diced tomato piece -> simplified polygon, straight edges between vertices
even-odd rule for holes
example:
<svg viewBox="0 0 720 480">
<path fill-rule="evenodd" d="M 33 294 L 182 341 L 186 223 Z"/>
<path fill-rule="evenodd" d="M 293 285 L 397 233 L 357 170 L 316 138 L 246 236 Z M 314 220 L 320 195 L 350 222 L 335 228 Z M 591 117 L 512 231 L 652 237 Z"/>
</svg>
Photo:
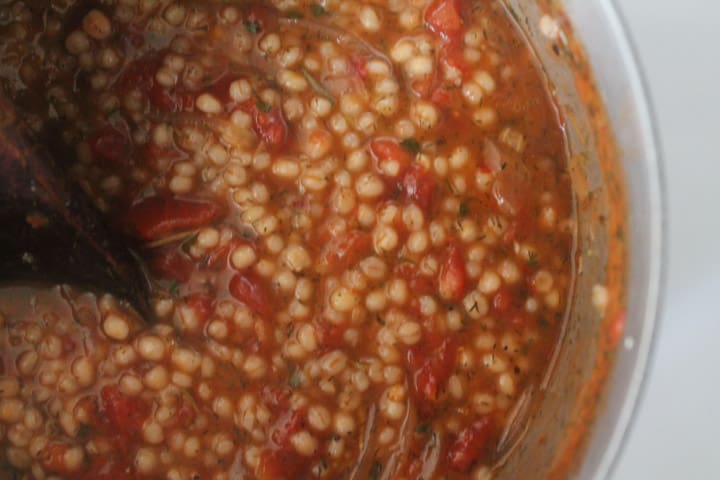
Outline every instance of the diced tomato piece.
<svg viewBox="0 0 720 480">
<path fill-rule="evenodd" d="M 447 65 L 460 71 L 464 75 L 468 73 L 472 69 L 465 59 L 461 41 L 457 40 L 458 41 L 452 41 L 445 45 L 442 52 L 442 56 L 444 61 Z"/>
<path fill-rule="evenodd" d="M 160 249 L 153 251 L 148 261 L 148 267 L 153 274 L 159 278 L 169 280 L 176 280 L 180 282 L 185 282 L 189 279 L 194 269 L 194 264 L 193 260 L 178 248 L 174 245 L 173 247 Z"/>
<path fill-rule="evenodd" d="M 185 90 L 181 87 L 175 87 L 168 89 L 155 82 L 155 76 L 168 50 L 164 49 L 157 51 L 150 52 L 141 58 L 129 64 L 118 82 L 119 89 L 127 91 L 136 89 L 147 95 L 152 106 L 163 112 L 169 112 L 189 111 L 194 109 L 196 93 Z"/>
<path fill-rule="evenodd" d="M 419 458 L 415 458 L 410 460 L 410 461 L 406 468 L 407 473 L 401 477 L 393 477 L 393 480 L 395 480 L 398 478 L 422 478 L 421 474 L 425 463 L 425 459 Z"/>
<path fill-rule="evenodd" d="M 229 254 L 231 250 L 231 248 L 229 244 L 222 246 L 217 248 L 210 252 L 205 258 L 202 265 L 207 268 L 213 268 L 220 265 L 227 260 Z"/>
<path fill-rule="evenodd" d="M 336 272 L 343 271 L 353 266 L 360 260 L 371 253 L 372 247 L 372 238 L 369 233 L 358 230 L 354 230 L 341 237 L 334 238 L 327 243 L 323 249 L 318 262 L 318 266 L 321 270 L 329 272 Z"/>
<path fill-rule="evenodd" d="M 271 438 L 274 443 L 279 446 L 287 446 L 291 445 L 290 438 L 296 433 L 302 429 L 303 419 L 302 421 L 303 415 L 300 410 L 293 410 L 288 412 L 276 422 L 271 435 Z"/>
<path fill-rule="evenodd" d="M 513 298 L 509 290 L 504 289 L 497 292 L 493 298 L 493 307 L 496 311 L 501 312 L 506 312 L 512 306 L 512 302 Z"/>
<path fill-rule="evenodd" d="M 502 212 L 513 216 L 517 215 L 525 205 L 526 201 L 526 193 L 529 186 L 525 179 L 512 173 L 507 174 L 503 171 L 502 173 L 497 175 L 492 191 L 498 206 Z"/>
<path fill-rule="evenodd" d="M 142 154 L 143 158 L 148 161 L 156 161 L 161 158 L 168 159 L 178 159 L 183 158 L 182 153 L 173 147 L 165 146 L 159 146 L 153 142 L 149 142 L 143 147 Z"/>
<path fill-rule="evenodd" d="M 305 478 L 303 474 L 310 464 L 313 457 L 306 457 L 299 454 L 294 448 L 291 442 L 291 437 L 303 428 L 303 412 L 299 410 L 291 410 L 282 415 L 276 423 L 270 437 L 274 445 L 262 454 L 257 474 L 258 478 L 265 480 Z"/>
<path fill-rule="evenodd" d="M 318 323 L 319 336 L 322 346 L 326 349 L 331 349 L 338 348 L 343 345 L 345 329 L 343 327 L 336 325 L 332 325 L 326 322 Z"/>
<path fill-rule="evenodd" d="M 454 87 L 438 80 L 437 75 L 433 73 L 412 82 L 410 87 L 414 94 L 421 98 L 430 100 L 433 103 L 441 107 L 446 107 L 450 105 L 452 99 L 451 94 L 452 91 L 456 90 Z"/>
<path fill-rule="evenodd" d="M 367 59 L 363 56 L 358 54 L 350 55 L 350 65 L 353 71 L 356 72 L 360 79 L 364 81 L 368 78 L 369 74 L 367 67 Z"/>
<path fill-rule="evenodd" d="M 375 139 L 370 144 L 370 149 L 376 160 L 379 171 L 385 175 L 393 178 L 403 174 L 412 161 L 412 157 L 409 152 L 394 140 L 384 139 Z M 396 172 L 391 173 L 391 169 L 387 168 L 387 163 L 392 161 L 396 162 L 400 165 Z"/>
<path fill-rule="evenodd" d="M 238 76 L 227 73 L 218 78 L 210 84 L 207 88 L 211 93 L 223 103 L 231 101 L 230 92 L 230 85 L 238 78 Z"/>
<path fill-rule="evenodd" d="M 148 93 L 155 83 L 154 79 L 157 72 L 167 51 L 167 50 L 151 51 L 135 61 L 129 63 L 119 80 L 118 85 L 122 90 L 137 89 L 144 93 Z"/>
<path fill-rule="evenodd" d="M 61 337 L 62 349 L 63 353 L 69 353 L 75 351 L 77 347 L 76 341 L 72 339 L 71 335 L 67 334 Z"/>
<path fill-rule="evenodd" d="M 411 87 L 412 91 L 418 96 L 422 98 L 428 98 L 435 87 L 436 81 L 435 75 L 431 74 L 419 79 L 412 82 Z"/>
<path fill-rule="evenodd" d="M 234 276 L 231 280 L 229 286 L 229 290 L 232 296 L 246 304 L 251 309 L 264 316 L 270 315 L 272 311 L 270 296 L 267 289 L 264 284 L 263 280 L 256 274 L 250 271 L 245 271 Z"/>
<path fill-rule="evenodd" d="M 80 476 L 80 480 L 137 480 L 141 477 L 137 474 L 129 463 L 118 460 L 106 455 L 94 457 L 93 462 L 87 470 Z"/>
<path fill-rule="evenodd" d="M 221 214 L 220 206 L 208 201 L 175 197 L 153 196 L 144 199 L 132 205 L 127 214 L 127 221 L 130 226 L 132 233 L 145 240 L 156 240 L 177 232 L 194 229 L 207 225 L 214 220 Z"/>
<path fill-rule="evenodd" d="M 262 393 L 263 402 L 275 413 L 288 410 L 289 406 L 289 401 L 292 394 L 291 388 L 287 386 L 270 384 L 264 387 Z"/>
<path fill-rule="evenodd" d="M 175 414 L 166 425 L 166 428 L 186 428 L 190 426 L 194 420 L 196 415 L 196 412 L 191 400 L 183 396 L 180 399 L 176 409 Z M 190 393 L 186 394 L 190 396 Z"/>
<path fill-rule="evenodd" d="M 623 337 L 625 330 L 627 314 L 625 310 L 620 310 L 613 315 L 610 321 L 606 335 L 607 341 L 607 347 L 610 349 L 615 349 Z"/>
<path fill-rule="evenodd" d="M 461 472 L 466 472 L 475 463 L 479 460 L 486 451 L 489 443 L 492 440 L 494 427 L 491 417 L 484 417 L 467 427 L 460 432 L 455 440 L 449 448 L 448 455 L 448 463 L 451 469 Z"/>
<path fill-rule="evenodd" d="M 292 452 L 283 453 L 276 450 L 267 450 L 262 453 L 258 466 L 256 474 L 258 480 L 283 480 L 288 475 L 286 461 L 284 461 L 284 457 L 292 453 Z"/>
<path fill-rule="evenodd" d="M 309 467 L 310 459 L 300 456 L 291 445 L 280 449 L 268 449 L 263 452 L 261 456 L 256 475 L 259 480 L 293 480 L 299 478 L 306 478 L 301 474 Z"/>
<path fill-rule="evenodd" d="M 442 107 L 446 107 L 450 104 L 451 100 L 450 93 L 448 89 L 445 85 L 440 85 L 434 90 L 430 96 L 430 101 L 437 105 Z"/>
<path fill-rule="evenodd" d="M 204 324 L 212 314 L 214 311 L 214 299 L 211 295 L 203 293 L 198 293 L 192 294 L 186 300 L 188 305 L 194 312 L 199 321 Z"/>
<path fill-rule="evenodd" d="M 254 120 L 257 133 L 270 148 L 277 148 L 282 146 L 286 143 L 288 130 L 282 114 L 278 108 L 273 108 L 269 113 L 263 112 L 258 109 L 254 116 Z"/>
<path fill-rule="evenodd" d="M 196 93 L 185 90 L 179 87 L 168 89 L 156 83 L 150 88 L 149 95 L 150 103 L 155 107 L 162 112 L 171 113 L 190 111 L 194 109 L 196 98 Z"/>
<path fill-rule="evenodd" d="M 284 146 L 288 140 L 288 127 L 281 110 L 277 107 L 268 107 L 254 100 L 249 100 L 243 104 L 243 110 L 251 114 L 253 118 L 255 132 L 262 141 L 264 141 L 268 148 L 272 150 L 276 150 Z"/>
<path fill-rule="evenodd" d="M 112 127 L 108 126 L 97 132 L 89 141 L 90 148 L 94 158 L 101 163 L 108 164 L 117 167 L 127 166 L 131 161 L 130 143 L 127 137 L 123 133 Z"/>
<path fill-rule="evenodd" d="M 435 374 L 432 364 L 428 362 L 415 374 L 415 387 L 417 392 L 421 399 L 429 400 L 433 401 L 437 399 L 439 380 Z"/>
<path fill-rule="evenodd" d="M 428 7 L 425 14 L 425 21 L 429 29 L 440 36 L 444 40 L 448 41 L 457 38 L 460 34 L 464 26 L 463 13 L 465 8 L 463 0 L 434 0 Z"/>
<path fill-rule="evenodd" d="M 439 390 L 447 381 L 454 371 L 457 348 L 456 342 L 450 338 L 445 338 L 441 345 L 433 351 L 426 342 L 408 349 L 407 359 L 408 365 L 414 372 L 414 378 L 413 385 L 415 394 L 420 403 L 421 410 L 428 408 L 428 402 L 435 402 L 438 398 Z"/>
<path fill-rule="evenodd" d="M 126 31 L 125 35 L 130 44 L 136 49 L 140 49 L 145 43 L 145 37 L 141 34 L 136 31 Z"/>
<path fill-rule="evenodd" d="M 406 262 L 401 264 L 395 269 L 395 273 L 406 281 L 410 290 L 414 296 L 427 295 L 432 295 L 436 292 L 434 278 L 420 273 L 417 266 Z"/>
<path fill-rule="evenodd" d="M 423 166 L 415 163 L 407 172 L 404 176 L 402 182 L 402 188 L 405 199 L 409 202 L 416 203 L 424 212 L 429 213 L 432 207 L 432 203 L 435 189 L 435 183 L 432 177 Z"/>
<path fill-rule="evenodd" d="M 141 398 L 134 396 L 129 396 L 122 393 L 116 385 L 106 385 L 100 392 L 101 401 L 108 424 L 114 433 L 127 437 L 132 438 L 139 434 L 142 425 L 149 413 L 149 407 Z"/>
<path fill-rule="evenodd" d="M 278 22 L 278 11 L 264 2 L 254 2 L 248 4 L 246 8 L 246 14 L 247 22 L 256 24 L 258 27 L 258 33 L 270 30 L 274 30 Z"/>
<path fill-rule="evenodd" d="M 208 268 L 213 268 L 227 262 L 228 256 L 238 247 L 249 243 L 237 238 L 232 238 L 230 241 L 223 245 L 216 248 L 208 254 L 204 261 L 204 266 Z"/>
<path fill-rule="evenodd" d="M 517 311 L 509 318 L 509 324 L 513 326 L 514 328 L 518 329 L 526 327 L 530 319 L 529 314 L 523 311 Z"/>
<path fill-rule="evenodd" d="M 176 410 L 175 420 L 177 421 L 177 425 L 181 428 L 186 428 L 190 426 L 194 420 L 196 414 L 195 410 L 190 402 L 186 400 L 183 400 L 180 407 Z"/>
<path fill-rule="evenodd" d="M 438 81 L 438 79 L 435 74 L 430 74 L 421 79 L 412 82 L 411 87 L 412 91 L 419 97 L 430 100 L 431 102 L 440 107 L 446 107 L 450 106 L 454 98 L 457 97 L 456 88 L 448 83 Z"/>
<path fill-rule="evenodd" d="M 441 268 L 438 279 L 438 289 L 441 297 L 446 300 L 456 302 L 462 300 L 465 294 L 466 288 L 466 280 L 465 261 L 460 247 L 456 244 L 451 244 L 448 249 L 447 257 Z"/>
<path fill-rule="evenodd" d="M 68 446 L 55 443 L 46 445 L 40 453 L 40 460 L 43 467 L 49 471 L 57 474 L 68 475 L 74 472 L 72 470 L 68 469 L 64 460 L 64 456 L 68 449 Z"/>
</svg>

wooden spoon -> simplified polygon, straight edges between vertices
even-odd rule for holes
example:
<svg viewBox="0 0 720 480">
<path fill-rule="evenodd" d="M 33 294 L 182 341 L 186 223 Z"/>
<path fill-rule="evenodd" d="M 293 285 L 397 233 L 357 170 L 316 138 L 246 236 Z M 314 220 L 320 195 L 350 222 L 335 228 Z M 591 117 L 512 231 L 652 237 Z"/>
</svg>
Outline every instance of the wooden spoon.
<svg viewBox="0 0 720 480">
<path fill-rule="evenodd" d="M 72 183 L 61 167 L 72 163 L 56 157 L 50 151 L 34 141 L 29 129 L 19 119 L 12 105 L 4 97 L 0 100 L 0 283 L 16 282 L 72 285 L 93 291 L 111 293 L 129 302 L 144 316 L 149 316 L 148 293 L 149 283 L 138 258 L 129 247 L 128 240 L 107 226 L 101 215 L 83 191 Z"/>
</svg>

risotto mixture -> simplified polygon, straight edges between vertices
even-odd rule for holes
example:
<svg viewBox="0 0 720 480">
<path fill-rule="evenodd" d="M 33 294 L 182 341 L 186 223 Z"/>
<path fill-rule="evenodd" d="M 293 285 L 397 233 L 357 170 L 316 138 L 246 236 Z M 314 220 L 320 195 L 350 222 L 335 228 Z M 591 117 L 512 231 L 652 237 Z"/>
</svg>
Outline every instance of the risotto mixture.
<svg viewBox="0 0 720 480">
<path fill-rule="evenodd" d="M 531 53 L 504 6 L 496 0 L 423 0 L 223 2 L 149 0 L 5 1 L 0 7 L 0 75 L 2 86 L 41 141 L 71 159 L 65 166 L 118 230 L 133 239 L 148 268 L 155 318 L 142 319 L 117 299 L 58 287 L 5 286 L 0 292 L 0 478 L 105 480 L 358 479 L 491 479 L 521 430 L 525 405 L 546 371 L 564 319 L 573 272 L 573 209 L 562 121 Z"/>
</svg>

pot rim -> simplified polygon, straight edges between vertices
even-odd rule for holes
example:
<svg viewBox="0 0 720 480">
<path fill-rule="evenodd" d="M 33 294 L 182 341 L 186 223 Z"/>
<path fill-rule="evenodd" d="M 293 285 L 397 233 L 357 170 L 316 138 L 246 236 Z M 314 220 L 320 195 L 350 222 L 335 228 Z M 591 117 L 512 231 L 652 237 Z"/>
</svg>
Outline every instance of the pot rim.
<svg viewBox="0 0 720 480">
<path fill-rule="evenodd" d="M 588 449 L 585 453 L 586 461 L 594 450 L 602 449 L 593 462 L 583 462 L 578 478 L 610 479 L 621 458 L 645 394 L 655 352 L 656 340 L 660 327 L 666 288 L 667 237 L 668 229 L 667 193 L 658 125 L 652 103 L 649 85 L 641 64 L 637 49 L 630 35 L 627 23 L 614 0 L 597 0 L 598 7 L 620 54 L 618 60 L 623 66 L 633 108 L 641 135 L 637 140 L 642 150 L 642 160 L 647 172 L 645 197 L 650 208 L 646 213 L 648 217 L 648 243 L 645 247 L 647 261 L 647 292 L 644 298 L 632 298 L 636 287 L 630 282 L 628 286 L 628 302 L 641 302 L 642 317 L 632 321 L 642 326 L 637 338 L 625 336 L 618 348 L 618 356 L 630 354 L 633 369 L 618 408 L 611 412 L 607 407 L 599 412 L 595 420 L 596 425 L 604 421 L 611 423 L 610 434 L 604 442 L 597 441 L 594 431 L 590 432 Z M 612 396 L 619 363 L 616 359 L 616 364 L 605 389 L 606 397 Z M 631 245 L 630 258 L 637 253 L 636 245 Z M 628 214 L 636 207 L 629 203 Z"/>
</svg>

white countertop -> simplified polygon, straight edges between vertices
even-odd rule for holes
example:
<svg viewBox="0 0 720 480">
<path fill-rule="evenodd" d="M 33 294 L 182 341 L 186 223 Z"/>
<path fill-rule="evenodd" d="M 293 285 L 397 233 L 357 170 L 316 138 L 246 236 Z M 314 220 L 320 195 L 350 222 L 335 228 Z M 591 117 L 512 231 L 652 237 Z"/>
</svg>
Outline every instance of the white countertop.
<svg viewBox="0 0 720 480">
<path fill-rule="evenodd" d="M 720 307 L 720 2 L 716 0 L 616 0 L 633 37 L 651 90 L 660 131 L 669 201 L 669 253 L 664 307 L 652 365 L 645 393 L 623 454 L 613 476 L 613 480 L 720 479 Z"/>
</svg>

